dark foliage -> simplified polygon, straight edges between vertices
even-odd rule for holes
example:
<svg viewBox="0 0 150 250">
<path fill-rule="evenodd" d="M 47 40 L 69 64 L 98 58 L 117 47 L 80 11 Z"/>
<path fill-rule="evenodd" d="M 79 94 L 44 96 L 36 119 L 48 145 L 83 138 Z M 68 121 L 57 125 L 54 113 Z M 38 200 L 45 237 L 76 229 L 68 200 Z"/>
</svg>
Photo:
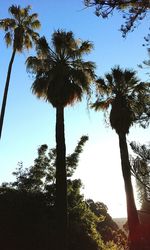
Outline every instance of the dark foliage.
<svg viewBox="0 0 150 250">
<path fill-rule="evenodd" d="M 49 250 L 47 249 L 55 250 L 57 238 L 56 239 L 55 209 L 54 205 L 55 195 L 55 166 L 56 150 L 52 149 L 48 151 L 47 145 L 43 145 L 38 148 L 38 156 L 35 160 L 33 165 L 29 169 L 23 170 L 23 164 L 20 164 L 18 170 L 14 173 L 17 179 L 12 183 L 3 183 L 0 189 L 0 234 L 1 250 Z M 82 186 L 81 181 L 77 179 L 73 180 L 70 178 L 76 169 L 80 154 L 87 139 L 87 136 L 82 136 L 72 155 L 67 156 L 68 168 L 68 178 L 67 182 L 68 188 L 68 219 L 69 223 L 68 232 L 68 250 L 89 250 L 112 249 L 120 249 L 120 242 L 116 240 L 117 234 L 119 237 L 117 226 L 108 214 L 106 206 L 102 203 L 95 203 L 91 200 L 86 202 L 80 190 Z M 110 248 L 105 248 L 108 242 L 113 240 L 115 241 Z M 123 245 L 125 239 L 123 233 L 121 233 L 121 246 Z M 109 229 L 113 234 L 108 234 Z M 116 236 L 114 238 L 114 232 L 116 232 Z M 97 213 L 95 208 L 97 207 Z"/>
<path fill-rule="evenodd" d="M 114 13 L 115 10 L 123 13 L 123 18 L 125 19 L 125 23 L 121 26 L 121 30 L 124 37 L 126 36 L 126 35 L 129 31 L 133 31 L 142 20 L 149 14 L 150 10 L 150 4 L 149 0 L 84 0 L 84 2 L 85 6 L 90 7 L 95 7 L 95 13 L 98 17 L 107 18 Z M 149 35 L 144 39 L 147 39 L 149 43 Z"/>
<path fill-rule="evenodd" d="M 130 145 L 133 151 L 136 155 L 136 157 L 132 157 L 131 155 L 131 170 L 133 175 L 136 179 L 137 183 L 137 188 L 139 196 L 139 201 L 140 201 L 142 206 L 144 205 L 145 201 L 146 201 L 150 202 L 150 146 L 146 145 L 141 145 L 135 142 L 131 142 Z"/>
<path fill-rule="evenodd" d="M 98 217 L 104 218 L 101 220 L 103 221 L 98 221 L 97 224 L 97 230 L 100 234 L 104 242 L 106 243 L 109 241 L 114 241 L 114 243 L 116 243 L 118 247 L 125 247 L 126 245 L 126 236 L 123 232 L 123 231 L 119 229 L 117 224 L 113 221 L 112 217 L 108 214 L 108 209 L 106 205 L 104 203 L 100 202 L 95 202 L 92 200 L 90 198 L 87 202 L 92 212 Z"/>
</svg>

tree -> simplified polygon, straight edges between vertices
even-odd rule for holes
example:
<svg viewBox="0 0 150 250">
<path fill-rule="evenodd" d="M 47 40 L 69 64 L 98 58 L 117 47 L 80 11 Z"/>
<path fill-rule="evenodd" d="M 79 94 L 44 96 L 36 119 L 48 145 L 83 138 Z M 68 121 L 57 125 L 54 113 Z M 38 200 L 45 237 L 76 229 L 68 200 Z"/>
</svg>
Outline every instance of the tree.
<svg viewBox="0 0 150 250">
<path fill-rule="evenodd" d="M 140 201 L 142 209 L 145 210 L 146 207 L 150 200 L 150 147 L 147 145 L 141 145 L 135 142 L 131 142 L 130 145 L 133 151 L 136 155 L 136 156 L 131 158 L 131 170 L 133 175 L 136 179 L 137 188 L 139 201 Z"/>
<path fill-rule="evenodd" d="M 48 250 L 50 245 L 52 250 L 55 250 L 55 239 L 54 241 L 55 223 L 54 202 L 56 194 L 55 190 L 56 182 L 56 148 L 48 149 L 48 145 L 42 144 L 37 151 L 38 154 L 31 167 L 24 169 L 22 163 L 20 163 L 17 169 L 13 174 L 16 178 L 15 182 L 4 184 L 4 182 L 0 188 L 0 206 L 1 210 L 0 217 L 1 223 L 0 232 L 2 240 L 1 241 L 1 246 L 2 250 L 8 248 L 19 249 L 31 249 Z M 105 204 L 91 200 L 86 201 L 81 193 L 82 184 L 80 179 L 74 179 L 73 176 L 78 164 L 80 155 L 88 138 L 87 136 L 82 136 L 79 141 L 73 153 L 66 156 L 67 176 L 68 218 L 69 216 L 68 250 L 80 250 L 84 249 L 97 250 L 122 250 L 126 237 L 118 229 L 118 227 L 107 212 L 107 208 Z M 24 235 L 26 235 L 26 241 L 24 241 Z"/>
<path fill-rule="evenodd" d="M 13 46 L 12 55 L 9 64 L 8 69 L 5 86 L 2 105 L 1 109 L 0 120 L 0 139 L 1 137 L 4 118 L 7 99 L 9 86 L 12 67 L 16 53 L 16 52 L 20 52 L 21 53 L 24 49 L 28 49 L 32 48 L 33 42 L 35 43 L 39 37 L 38 32 L 37 34 L 34 30 L 39 28 L 40 27 L 40 23 L 38 19 L 37 20 L 38 16 L 36 13 L 29 15 L 31 8 L 30 6 L 24 7 L 26 8 L 21 8 L 20 6 L 13 5 L 9 8 L 9 12 L 11 16 L 10 18 L 1 19 L 0 22 L 0 28 L 4 30 L 5 32 L 5 36 L 4 36 L 7 47 L 8 46 L 12 45 Z"/>
<path fill-rule="evenodd" d="M 100 234 L 105 244 L 108 244 L 108 242 L 113 242 L 117 245 L 117 249 L 120 250 L 124 248 L 124 250 L 127 242 L 126 236 L 123 232 L 122 230 L 118 229 L 118 225 L 116 224 L 108 213 L 108 209 L 106 205 L 104 203 L 100 202 L 94 202 L 93 200 L 89 199 L 88 198 L 87 203 L 90 209 L 98 218 L 102 218 L 102 220 L 97 221 L 97 227 L 96 225 L 97 230 Z"/>
<path fill-rule="evenodd" d="M 52 104 L 53 107 L 56 108 L 56 180 L 56 207 L 58 223 L 58 235 L 59 240 L 57 240 L 59 250 L 60 249 L 66 249 L 66 241 L 65 243 L 67 226 L 67 193 L 66 170 L 66 148 L 65 141 L 64 118 L 64 108 L 68 105 L 75 103 L 77 101 L 81 101 L 83 93 L 85 92 L 89 94 L 90 90 L 90 83 L 94 80 L 95 76 L 94 72 L 95 66 L 93 62 L 85 62 L 82 58 L 83 55 L 90 53 L 93 45 L 88 41 L 75 40 L 73 33 L 60 30 L 57 31 L 52 34 L 52 46 L 50 48 L 44 36 L 40 39 L 36 48 L 37 55 L 34 57 L 29 57 L 27 60 L 27 68 L 35 75 L 35 79 L 32 85 L 32 90 L 34 94 Z"/>
<path fill-rule="evenodd" d="M 104 78 L 98 78 L 97 83 L 98 98 L 92 106 L 95 110 L 102 110 L 106 111 L 111 105 L 110 118 L 110 123 L 113 130 L 114 128 L 117 134 L 118 134 L 121 160 L 122 171 L 125 187 L 126 196 L 127 204 L 128 224 L 129 228 L 129 237 L 131 241 L 131 249 L 138 249 L 137 244 L 139 248 L 139 243 L 136 242 L 140 240 L 139 225 L 139 221 L 134 199 L 134 197 L 131 179 L 130 165 L 128 152 L 128 148 L 126 140 L 126 136 L 129 132 L 130 127 L 136 122 L 142 122 L 147 118 L 143 114 L 145 111 L 145 107 L 147 99 L 145 97 L 149 96 L 149 84 L 145 83 L 139 81 L 136 75 L 135 71 L 129 70 L 124 70 L 119 67 L 116 67 L 111 70 L 111 73 L 106 74 Z"/>
<path fill-rule="evenodd" d="M 50 191 L 49 188 L 51 186 L 56 185 L 56 148 L 54 148 L 48 149 L 48 145 L 44 144 L 37 148 L 37 157 L 34 161 L 34 164 L 28 168 L 24 169 L 22 161 L 18 163 L 18 167 L 14 173 L 13 171 L 13 175 L 15 176 L 16 181 L 9 183 L 3 183 L 2 186 L 15 188 L 17 190 L 35 192 L 45 192 Z M 78 165 L 79 161 L 80 154 L 82 153 L 84 145 L 88 139 L 88 136 L 83 135 L 78 142 L 76 148 L 75 146 L 74 152 L 66 156 L 66 170 L 67 180 L 69 180 L 73 175 Z"/>
<path fill-rule="evenodd" d="M 148 49 L 147 47 L 148 55 L 148 59 L 143 61 L 142 64 L 137 65 L 139 66 L 139 68 L 144 69 L 148 69 L 147 75 L 150 76 L 150 70 L 149 72 L 150 66 L 150 46 Z M 147 45 L 148 47 L 148 44 Z"/>
<path fill-rule="evenodd" d="M 139 200 L 141 206 L 138 212 L 140 217 L 141 225 L 144 238 L 144 242 L 146 243 L 147 249 L 150 248 L 149 232 L 150 230 L 150 219 L 149 215 L 150 211 L 150 146 L 148 145 L 142 145 L 138 143 L 134 142 L 131 142 L 130 145 L 134 153 L 134 157 L 131 157 L 131 169 L 132 173 L 135 178 L 136 182 L 136 188 L 138 196 L 138 200 Z"/>
<path fill-rule="evenodd" d="M 50 179 L 55 176 L 54 165 L 53 160 L 54 162 L 55 154 L 55 150 L 53 149 L 50 150 L 47 155 L 48 146 L 45 143 L 38 148 L 38 156 L 34 161 L 34 163 L 30 168 L 26 169 L 23 168 L 23 163 L 21 162 L 18 163 L 18 168 L 13 174 L 16 178 L 15 182 L 8 184 L 11 186 L 16 189 L 20 190 L 24 190 L 34 192 L 42 191 L 46 189 L 45 188 L 46 183 L 50 183 L 50 184 L 54 183 L 54 179 Z"/>
<path fill-rule="evenodd" d="M 150 5 L 149 1 L 145 0 L 98 0 L 84 0 L 84 3 L 86 7 L 95 7 L 95 14 L 99 17 L 106 18 L 110 16 L 116 9 L 118 12 L 122 11 L 123 13 L 123 18 L 125 18 L 125 24 L 121 26 L 121 30 L 123 34 L 124 38 L 129 31 L 133 31 L 139 21 L 143 20 L 149 12 L 150 10 Z"/>
</svg>

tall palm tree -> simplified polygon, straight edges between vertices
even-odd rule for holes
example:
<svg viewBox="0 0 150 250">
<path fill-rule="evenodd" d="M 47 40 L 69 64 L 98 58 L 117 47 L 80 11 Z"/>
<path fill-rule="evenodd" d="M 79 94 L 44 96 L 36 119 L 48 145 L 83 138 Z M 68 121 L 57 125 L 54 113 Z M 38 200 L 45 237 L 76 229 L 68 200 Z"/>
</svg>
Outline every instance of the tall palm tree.
<svg viewBox="0 0 150 250">
<path fill-rule="evenodd" d="M 110 121 L 111 127 L 118 133 L 120 150 L 122 171 L 125 187 L 127 205 L 127 209 L 129 232 L 129 238 L 131 242 L 130 249 L 143 249 L 139 247 L 139 241 L 137 245 L 138 238 L 140 242 L 140 225 L 135 203 L 132 184 L 131 179 L 131 175 L 130 166 L 126 136 L 129 132 L 130 127 L 132 126 L 134 122 L 142 121 L 144 117 L 146 102 L 150 93 L 149 84 L 140 82 L 136 76 L 136 72 L 131 70 L 124 70 L 119 67 L 116 67 L 111 70 L 111 73 L 106 74 L 104 78 L 98 78 L 97 83 L 98 98 L 92 106 L 95 110 L 110 110 Z M 111 107 L 111 109 L 108 108 Z"/>
<path fill-rule="evenodd" d="M 16 53 L 17 52 L 21 52 L 25 49 L 29 49 L 32 48 L 33 42 L 35 43 L 39 37 L 38 32 L 37 34 L 34 30 L 39 28 L 40 27 L 40 23 L 38 19 L 37 20 L 38 16 L 36 13 L 29 15 L 31 9 L 30 5 L 25 8 L 21 8 L 20 6 L 13 5 L 9 8 L 9 12 L 11 16 L 10 18 L 1 19 L 0 22 L 0 28 L 4 30 L 5 32 L 5 41 L 7 46 L 13 45 L 12 46 L 13 48 L 11 57 L 8 68 L 4 92 L 2 105 L 1 109 L 0 120 L 0 138 L 1 138 L 3 123 L 4 118 L 7 99 L 8 92 L 11 73 L 12 67 Z"/>
<path fill-rule="evenodd" d="M 83 55 L 88 54 L 92 48 L 92 44 L 88 41 L 75 40 L 74 36 L 72 32 L 66 32 L 62 30 L 58 30 L 53 33 L 51 41 L 52 46 L 50 48 L 44 36 L 40 39 L 36 48 L 37 55 L 34 57 L 29 57 L 27 60 L 27 69 L 31 71 L 35 75 L 35 79 L 32 85 L 32 90 L 34 94 L 52 104 L 53 107 L 56 108 L 56 150 L 57 154 L 56 161 L 56 208 L 57 228 L 58 240 L 57 238 L 58 249 L 66 249 L 67 223 L 67 194 L 66 171 L 66 163 L 65 161 L 66 151 L 64 125 L 64 108 L 69 105 L 81 100 L 84 92 L 90 94 L 90 84 L 95 77 L 94 71 L 95 67 L 94 63 L 89 61 L 85 61 L 82 59 Z"/>
</svg>

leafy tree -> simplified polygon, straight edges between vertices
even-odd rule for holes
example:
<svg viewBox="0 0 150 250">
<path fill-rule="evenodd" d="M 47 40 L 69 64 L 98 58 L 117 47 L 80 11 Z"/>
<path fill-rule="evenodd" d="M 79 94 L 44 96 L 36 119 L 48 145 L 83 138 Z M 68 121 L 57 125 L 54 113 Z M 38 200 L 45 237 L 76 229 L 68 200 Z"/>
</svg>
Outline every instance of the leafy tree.
<svg viewBox="0 0 150 250">
<path fill-rule="evenodd" d="M 130 143 L 131 147 L 134 153 L 134 157 L 131 157 L 131 170 L 133 175 L 136 179 L 136 186 L 138 194 L 138 196 L 141 206 L 139 212 L 143 234 L 144 237 L 143 237 L 145 244 L 148 250 L 150 247 L 149 233 L 150 229 L 150 220 L 149 216 L 150 210 L 150 149 L 149 145 L 141 145 L 137 143 L 133 142 Z"/>
<path fill-rule="evenodd" d="M 19 167 L 16 172 L 13 172 L 13 175 L 16 176 L 16 181 L 12 183 L 12 186 L 19 190 L 24 190 L 34 192 L 39 191 L 43 191 L 47 182 L 49 177 L 49 183 L 51 183 L 55 181 L 51 178 L 55 176 L 54 174 L 55 172 L 53 163 L 53 159 L 55 156 L 55 150 L 53 149 L 50 150 L 47 155 L 48 146 L 44 144 L 38 148 L 38 156 L 34 161 L 34 165 L 32 166 L 28 169 L 23 169 L 23 163 L 18 163 Z"/>
<path fill-rule="evenodd" d="M 140 21 L 144 19 L 149 13 L 150 9 L 150 5 L 149 1 L 145 0 L 98 0 L 84 0 L 84 3 L 86 7 L 95 7 L 95 14 L 99 17 L 106 18 L 110 16 L 116 10 L 119 12 L 123 12 L 123 17 L 125 20 L 125 24 L 121 26 L 121 30 L 123 34 L 124 38 L 129 31 L 133 31 L 139 22 Z M 150 40 L 149 39 L 149 34 L 148 36 L 146 39 Z"/>
<path fill-rule="evenodd" d="M 2 187 L 4 188 L 0 188 L 0 215 L 1 225 L 0 230 L 1 246 L 1 250 L 10 249 L 20 250 L 18 249 L 27 250 L 25 249 L 32 250 L 38 249 L 43 250 L 49 250 L 48 246 L 51 244 L 53 247 L 53 232 L 52 228 L 54 227 L 54 213 L 52 208 L 47 206 L 44 195 L 42 193 L 28 192 L 12 189 L 14 188 L 6 188 Z M 49 235 L 50 240 L 48 239 L 47 234 Z M 50 228 L 49 223 L 52 223 Z"/>
<path fill-rule="evenodd" d="M 11 16 L 10 18 L 1 19 L 0 22 L 0 28 L 4 30 L 5 34 L 4 38 L 5 38 L 6 45 L 8 46 L 12 45 L 13 49 L 12 51 L 12 55 L 9 63 L 4 92 L 2 105 L 1 109 L 0 120 L 0 136 L 1 138 L 4 117 L 6 105 L 9 86 L 12 67 L 16 53 L 16 52 L 20 52 L 21 53 L 24 49 L 28 49 L 32 48 L 33 42 L 36 43 L 39 36 L 34 30 L 39 28 L 40 27 L 40 23 L 38 19 L 38 15 L 36 13 L 30 14 L 31 7 L 29 6 L 22 8 L 20 6 L 13 5 L 9 8 L 9 12 Z"/>
<path fill-rule="evenodd" d="M 97 221 L 97 227 L 96 225 L 97 230 L 100 234 L 104 242 L 108 245 L 108 241 L 110 245 L 111 241 L 112 242 L 116 244 L 118 250 L 120 249 L 120 250 L 124 247 L 125 248 L 127 242 L 126 241 L 126 236 L 123 232 L 122 230 L 118 229 L 118 228 L 117 224 L 116 224 L 108 213 L 108 209 L 106 205 L 104 203 L 100 202 L 94 202 L 94 201 L 90 199 L 86 201 L 90 209 L 98 218 L 102 218 L 102 220 Z"/>
<path fill-rule="evenodd" d="M 133 158 L 132 156 L 131 161 L 131 169 L 132 173 L 136 179 L 139 199 L 140 202 L 143 210 L 147 210 L 144 208 L 146 208 L 150 201 L 150 150 L 149 146 L 145 145 L 141 145 L 134 142 L 131 142 L 130 145 L 133 151 L 136 155 L 137 156 Z"/>
<path fill-rule="evenodd" d="M 68 203 L 69 211 L 69 238 L 68 236 L 69 241 L 72 245 L 71 249 L 77 249 L 81 247 L 81 249 L 86 249 L 88 248 L 84 245 L 84 236 L 89 235 L 92 241 L 91 240 L 91 245 L 89 249 L 93 248 L 100 249 L 104 249 L 105 244 L 102 239 L 96 228 L 97 222 L 103 220 L 102 215 L 98 218 L 91 210 L 87 205 L 87 204 L 84 200 L 82 195 L 81 197 L 79 186 L 81 189 L 81 184 L 80 180 L 73 180 L 75 181 L 69 183 Z M 77 241 L 74 239 L 76 235 L 75 232 L 76 232 L 78 236 L 81 240 Z M 88 237 L 87 240 L 85 241 L 88 241 Z M 83 243 L 82 242 L 83 239 Z"/>
<path fill-rule="evenodd" d="M 91 50 L 93 46 L 89 41 L 83 41 L 75 40 L 73 33 L 58 30 L 52 34 L 52 47 L 49 47 L 45 37 L 40 38 L 36 47 L 37 56 L 33 57 L 29 57 L 27 60 L 27 68 L 35 75 L 35 79 L 32 85 L 32 90 L 34 94 L 52 104 L 55 109 L 56 107 L 56 208 L 57 212 L 59 240 L 57 241 L 59 249 L 65 249 L 65 244 L 67 225 L 67 193 L 66 170 L 66 147 L 65 143 L 64 120 L 64 108 L 69 105 L 81 100 L 84 92 L 89 93 L 90 88 L 89 85 L 95 77 L 94 71 L 95 67 L 94 63 L 89 61 L 85 62 L 82 58 L 84 54 L 88 54 Z"/>
<path fill-rule="evenodd" d="M 97 81 L 97 85 L 98 97 L 96 101 L 92 106 L 96 111 L 101 110 L 106 111 L 111 105 L 110 116 L 110 123 L 113 130 L 114 128 L 117 134 L 118 134 L 121 160 L 122 171 L 125 187 L 126 196 L 127 204 L 128 224 L 129 228 L 129 235 L 131 242 L 131 249 L 137 249 L 137 244 L 139 244 L 140 237 L 139 222 L 138 216 L 135 204 L 131 178 L 130 165 L 128 152 L 128 148 L 126 140 L 126 136 L 129 132 L 130 127 L 135 123 L 139 121 L 143 123 L 145 119 L 145 115 L 142 114 L 145 112 L 145 106 L 149 97 L 149 84 L 141 82 L 137 79 L 135 71 L 129 70 L 123 70 L 119 67 L 116 67 L 111 70 L 111 73 L 106 74 L 104 78 L 99 78 Z M 149 117 L 145 120 L 149 119 Z"/>
<path fill-rule="evenodd" d="M 49 151 L 47 145 L 41 145 L 38 149 L 38 155 L 33 164 L 30 168 L 23 170 L 23 164 L 21 163 L 15 173 L 16 181 L 3 185 L 0 189 L 0 207 L 1 211 L 0 216 L 1 223 L 0 232 L 2 238 L 1 245 L 1 250 L 8 248 L 19 250 L 20 249 L 31 249 L 48 250 L 50 245 L 52 250 L 55 249 L 55 225 L 55 212 L 54 208 L 56 178 L 55 174 L 56 154 L 56 149 L 50 149 Z M 113 241 L 115 237 L 107 235 L 107 240 L 103 241 L 102 231 L 104 236 L 108 230 L 114 230 L 114 225 L 106 211 L 106 206 L 102 203 L 95 203 L 91 200 L 86 202 L 81 192 L 82 182 L 78 179 L 73 180 L 72 176 L 77 166 L 79 159 L 79 157 L 88 138 L 87 136 L 82 136 L 79 141 L 73 153 L 66 157 L 67 167 L 67 177 L 68 215 L 69 219 L 68 248 L 70 250 L 80 250 L 84 249 L 97 250 L 121 250 L 120 246 L 115 239 L 116 245 Z M 98 208 L 97 210 L 92 209 L 92 206 Z M 26 235 L 26 239 L 24 242 L 24 235 Z M 106 223 L 104 222 L 106 216 L 107 218 Z M 40 188 L 35 186 L 40 184 Z M 124 238 L 122 234 L 122 244 Z M 40 175 L 36 173 L 40 171 Z"/>
<path fill-rule="evenodd" d="M 11 183 L 3 183 L 3 186 L 10 187 L 12 187 L 18 190 L 25 191 L 38 192 L 36 191 L 44 192 L 48 191 L 50 186 L 54 184 L 56 185 L 56 148 L 52 148 L 48 150 L 48 146 L 46 144 L 42 144 L 37 150 L 38 155 L 36 159 L 34 160 L 34 164 L 29 168 L 24 169 L 22 161 L 18 163 L 18 167 L 14 173 L 13 171 L 13 175 L 14 175 L 16 179 L 17 180 Z M 85 144 L 88 139 L 88 136 L 83 135 L 78 142 L 76 148 L 75 146 L 74 152 L 66 156 L 66 161 L 67 179 L 69 179 L 73 175 L 75 170 L 76 170 L 79 160 L 80 155 L 82 152 Z"/>
</svg>

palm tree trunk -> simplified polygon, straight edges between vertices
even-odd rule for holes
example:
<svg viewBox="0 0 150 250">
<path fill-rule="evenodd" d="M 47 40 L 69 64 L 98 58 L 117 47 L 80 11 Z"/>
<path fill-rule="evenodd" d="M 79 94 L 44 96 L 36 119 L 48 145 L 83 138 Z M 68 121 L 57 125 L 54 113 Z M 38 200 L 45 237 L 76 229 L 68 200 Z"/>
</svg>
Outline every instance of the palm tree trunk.
<svg viewBox="0 0 150 250">
<path fill-rule="evenodd" d="M 12 67 L 14 61 L 16 50 L 17 49 L 14 49 L 12 54 L 8 69 L 6 81 L 4 92 L 2 104 L 0 118 L 0 139 L 1 139 L 3 124 L 5 112 L 6 105 L 8 93 L 9 86 L 11 73 Z"/>
<path fill-rule="evenodd" d="M 66 250 L 67 248 L 67 190 L 66 169 L 66 148 L 65 143 L 64 122 L 64 108 L 62 107 L 57 107 L 56 110 L 56 151 L 57 155 L 56 160 L 56 223 L 57 237 L 56 241 L 57 245 L 57 250 Z"/>
<path fill-rule="evenodd" d="M 124 181 L 126 197 L 127 207 L 128 224 L 129 232 L 129 240 L 130 250 L 142 250 L 141 241 L 140 224 L 136 207 L 135 203 L 133 190 L 131 178 L 131 174 L 129 158 L 128 149 L 126 139 L 126 135 L 124 134 L 119 134 L 119 142 L 121 159 L 122 171 Z"/>
</svg>

